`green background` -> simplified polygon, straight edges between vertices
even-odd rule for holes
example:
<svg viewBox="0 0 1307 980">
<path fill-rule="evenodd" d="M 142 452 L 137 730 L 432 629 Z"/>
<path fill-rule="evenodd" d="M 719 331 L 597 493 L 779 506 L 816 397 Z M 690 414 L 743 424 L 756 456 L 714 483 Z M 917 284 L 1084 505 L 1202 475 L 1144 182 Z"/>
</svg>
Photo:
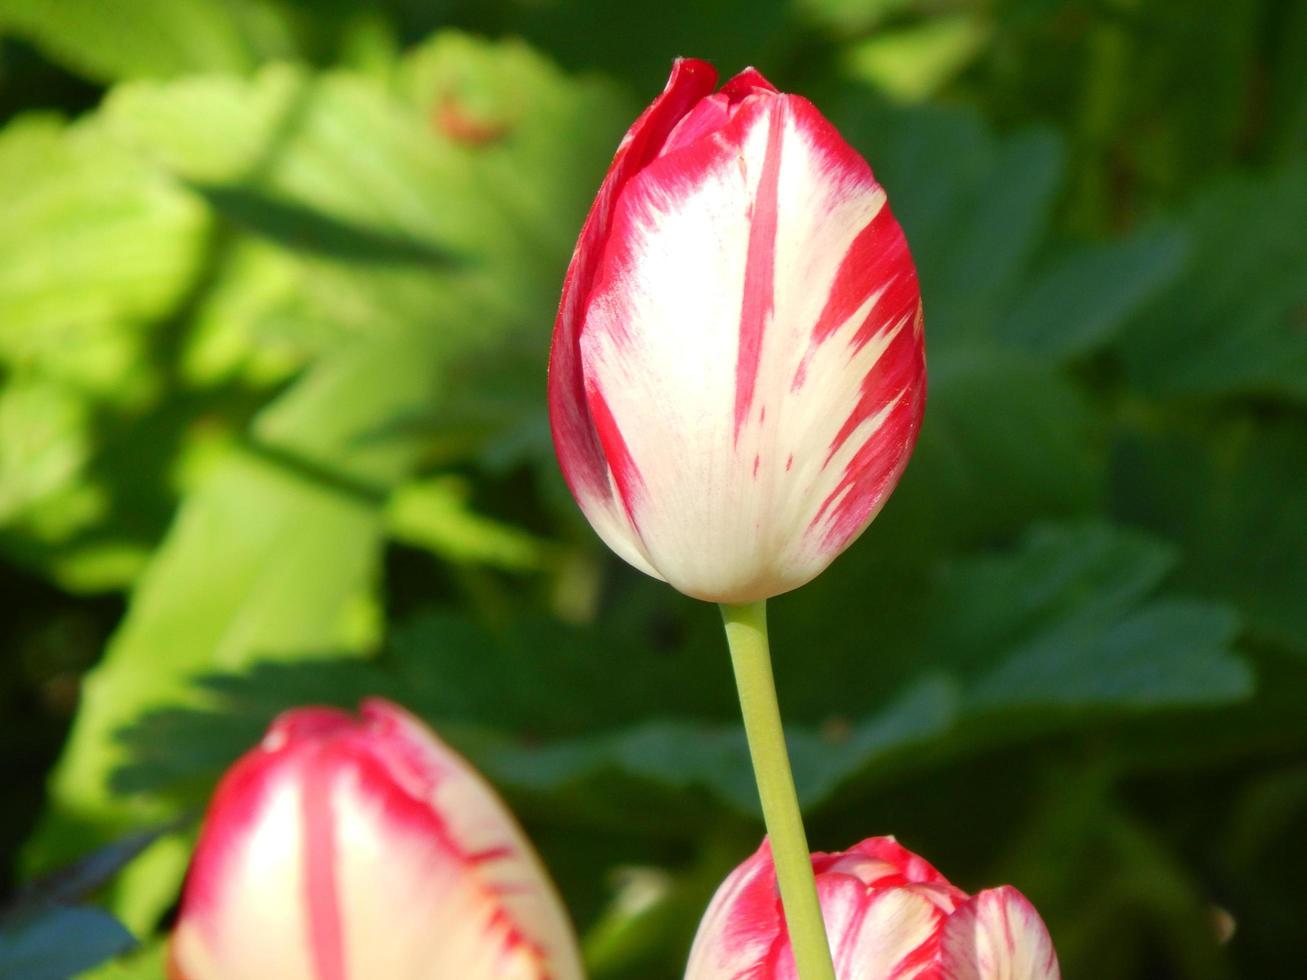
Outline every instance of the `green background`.
<svg viewBox="0 0 1307 980">
<path fill-rule="evenodd" d="M 161 946 L 202 805 L 220 773 L 283 707 L 387 693 L 424 715 L 490 777 L 524 821 L 568 899 L 595 980 L 677 977 L 707 896 L 761 834 L 717 613 L 627 569 L 600 546 L 563 488 L 548 439 L 543 371 L 560 283 L 579 226 L 618 139 L 679 54 L 711 58 L 726 75 L 748 64 L 816 102 L 873 164 L 920 267 L 931 387 L 921 443 L 899 490 L 865 537 L 814 584 L 771 603 L 778 681 L 813 846 L 829 850 L 891 832 L 968 890 L 1011 881 L 1045 914 L 1069 978 L 1292 977 L 1306 959 L 1307 703 L 1307 4 L 1285 0 L 841 0 L 376 2 L 285 0 L 0 0 L 0 752 L 7 789 L 0 821 L 0 977 L 70 976 L 140 942 L 95 977 L 161 977 Z"/>
</svg>

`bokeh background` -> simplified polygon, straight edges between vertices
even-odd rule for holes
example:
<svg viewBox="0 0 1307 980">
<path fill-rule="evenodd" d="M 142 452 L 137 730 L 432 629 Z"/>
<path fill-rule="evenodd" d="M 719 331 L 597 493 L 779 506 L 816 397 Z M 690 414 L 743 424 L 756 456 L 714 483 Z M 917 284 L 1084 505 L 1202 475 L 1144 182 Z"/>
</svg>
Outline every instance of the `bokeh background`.
<svg viewBox="0 0 1307 980">
<path fill-rule="evenodd" d="M 0 745 L 6 800 L 0 811 L 0 976 L 75 975 L 138 941 L 96 978 L 155 978 L 195 822 L 216 777 L 282 707 L 387 693 L 422 714 L 487 773 L 522 817 L 569 901 L 595 980 L 676 979 L 710 890 L 761 834 L 717 613 L 627 569 L 600 546 L 564 490 L 547 434 L 543 371 L 561 278 L 584 213 L 620 135 L 681 54 L 712 58 L 726 75 L 748 64 L 816 102 L 870 160 L 907 232 L 925 293 L 931 393 L 920 447 L 899 490 L 866 536 L 815 584 L 771 604 L 780 689 L 814 847 L 837 849 L 871 834 L 894 833 L 968 889 L 1012 881 L 1044 911 L 1070 978 L 1296 977 L 1307 954 L 1307 263 L 1307 4 L 1293 0 L 627 0 L 383 0 L 0 0 Z"/>
</svg>

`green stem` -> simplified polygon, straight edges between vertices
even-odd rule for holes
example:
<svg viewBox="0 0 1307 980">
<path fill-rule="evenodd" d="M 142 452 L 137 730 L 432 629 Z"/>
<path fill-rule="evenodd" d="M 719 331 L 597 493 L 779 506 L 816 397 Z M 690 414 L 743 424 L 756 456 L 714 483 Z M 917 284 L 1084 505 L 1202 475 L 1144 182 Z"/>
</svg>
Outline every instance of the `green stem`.
<svg viewBox="0 0 1307 980">
<path fill-rule="evenodd" d="M 721 605 L 747 737 L 791 943 L 800 980 L 834 980 L 834 970 L 818 900 L 813 872 L 788 756 L 775 689 L 767 634 L 765 601 L 744 605 Z"/>
</svg>

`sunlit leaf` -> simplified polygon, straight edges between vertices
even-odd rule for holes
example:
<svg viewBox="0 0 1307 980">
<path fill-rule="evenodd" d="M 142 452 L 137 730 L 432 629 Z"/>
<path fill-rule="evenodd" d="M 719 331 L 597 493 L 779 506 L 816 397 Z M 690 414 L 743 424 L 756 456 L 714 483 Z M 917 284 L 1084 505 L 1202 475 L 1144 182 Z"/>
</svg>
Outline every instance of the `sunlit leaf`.
<svg viewBox="0 0 1307 980">
<path fill-rule="evenodd" d="M 0 361 L 8 375 L 0 416 L 0 515 L 8 552 L 77 588 L 106 588 L 129 582 L 143 560 L 150 534 L 167 516 L 152 503 L 112 514 L 114 489 L 98 470 L 100 457 L 132 422 L 157 411 L 166 373 L 155 352 L 167 331 L 166 318 L 183 299 L 201 265 L 209 223 L 199 202 L 124 150 L 94 117 L 68 126 L 48 117 L 32 116 L 14 121 L 0 133 Z M 133 460 L 139 476 L 143 460 Z"/>
<path fill-rule="evenodd" d="M 957 75 L 979 54 L 989 37 L 990 29 L 986 22 L 974 14 L 962 14 L 953 16 L 932 18 L 897 28 L 878 31 L 869 38 L 851 47 L 844 56 L 844 69 L 850 76 L 868 82 L 893 98 L 907 102 L 921 101 L 934 94 Z"/>
<path fill-rule="evenodd" d="M 53 807 L 33 850 L 33 861 L 47 867 L 97 834 L 170 810 L 153 801 L 115 799 L 106 783 L 123 757 L 113 732 L 150 707 L 191 700 L 189 680 L 204 671 L 237 669 L 261 657 L 292 659 L 329 650 L 364 653 L 376 639 L 374 588 L 384 536 L 383 509 L 391 489 L 416 469 L 423 456 L 422 436 L 392 423 L 438 401 L 444 376 L 461 358 L 488 351 L 524 326 L 547 332 L 569 234 L 555 225 L 560 214 L 573 228 L 584 205 L 572 181 L 581 147 L 609 146 L 618 103 L 601 87 L 577 86 L 518 44 L 495 47 L 450 36 L 416 52 L 406 72 L 453 75 L 497 110 L 519 114 L 501 141 L 476 145 L 444 132 L 413 99 L 362 77 L 273 67 L 253 80 L 201 79 L 127 88 L 108 106 L 108 125 L 120 138 L 208 203 L 237 233 L 267 242 L 295 262 L 302 321 L 323 325 L 337 341 L 321 347 L 293 385 L 254 417 L 245 435 L 195 486 L 134 594 L 126 619 L 87 686 L 70 741 L 52 781 Z M 154 870 L 145 892 L 122 895 L 119 906 L 135 926 L 149 926 L 182 871 L 176 853 Z M 578 134 L 566 154 L 543 146 L 568 131 Z"/>
<path fill-rule="evenodd" d="M 260 55 L 289 54 L 294 48 L 284 13 L 276 3 L 265 0 L 135 0 L 129 3 L 106 3 L 95 0 L 0 0 L 0 26 L 27 35 L 48 49 L 53 56 L 94 78 L 161 77 L 191 72 L 248 70 Z"/>
<path fill-rule="evenodd" d="M 158 321 L 180 297 L 198 268 L 207 224 L 200 202 L 155 174 L 118 145 L 94 118 L 66 127 L 51 118 L 25 117 L 0 131 L 0 301 L 5 313 L 0 325 L 0 358 L 12 365 L 35 366 L 45 373 L 107 400 L 141 399 L 151 384 L 144 344 Z"/>
<path fill-rule="evenodd" d="M 450 562 L 484 564 L 507 569 L 526 570 L 540 567 L 545 559 L 546 543 L 516 528 L 476 514 L 467 505 L 467 488 L 453 479 L 435 479 L 402 486 L 393 494 L 386 511 L 387 530 L 397 541 L 424 548 Z"/>
</svg>

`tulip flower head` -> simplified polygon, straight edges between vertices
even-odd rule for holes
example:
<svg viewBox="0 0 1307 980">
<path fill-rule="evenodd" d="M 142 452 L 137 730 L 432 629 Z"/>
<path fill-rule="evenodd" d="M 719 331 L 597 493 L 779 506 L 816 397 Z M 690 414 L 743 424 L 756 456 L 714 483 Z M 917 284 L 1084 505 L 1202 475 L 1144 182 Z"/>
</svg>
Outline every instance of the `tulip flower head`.
<svg viewBox="0 0 1307 980">
<path fill-rule="evenodd" d="M 550 419 L 561 468 L 575 498 L 600 537 L 628 563 L 694 597 L 739 605 L 794 589 L 818 575 L 873 520 L 906 466 L 924 411 L 925 371 L 921 305 L 916 275 L 906 242 L 868 165 L 808 100 L 778 91 L 756 70 L 747 69 L 715 92 L 716 72 L 703 61 L 678 60 L 665 90 L 639 117 L 621 143 L 580 235 L 563 289 L 550 360 Z"/>
<path fill-rule="evenodd" d="M 1015 888 L 1004 886 L 968 896 L 923 859 L 897 844 L 891 837 L 870 838 L 841 853 L 812 855 L 818 891 L 838 980 L 1059 980 L 1060 972 L 1051 939 L 1037 911 Z M 794 980 L 797 974 L 777 895 L 770 846 L 766 843 L 734 871 L 720 887 L 703 918 L 691 952 L 685 980 Z"/>
<path fill-rule="evenodd" d="M 302 708 L 285 713 L 274 722 L 260 745 L 237 762 L 224 777 L 210 805 L 184 892 L 171 950 L 170 975 L 187 980 L 571 980 L 582 976 L 573 932 L 544 870 L 506 808 L 474 770 L 416 719 L 387 701 L 365 701 L 358 719 L 329 708 Z"/>
</svg>

